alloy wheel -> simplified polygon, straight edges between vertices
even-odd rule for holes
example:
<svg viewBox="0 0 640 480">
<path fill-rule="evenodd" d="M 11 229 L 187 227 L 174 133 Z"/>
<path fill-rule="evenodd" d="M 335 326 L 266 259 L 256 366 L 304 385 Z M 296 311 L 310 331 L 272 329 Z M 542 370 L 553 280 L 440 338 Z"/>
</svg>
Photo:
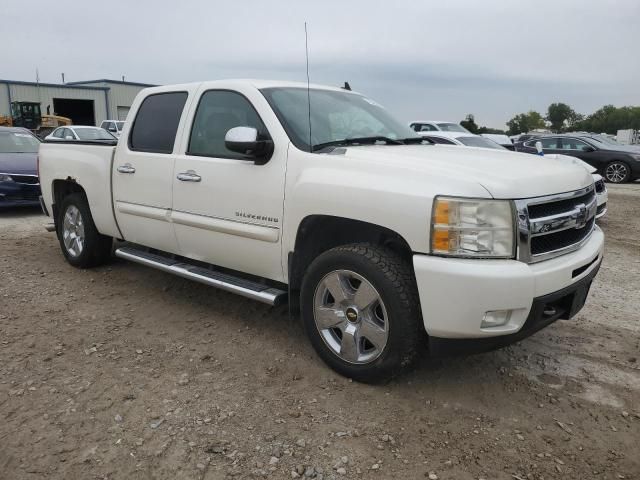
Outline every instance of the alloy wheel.
<svg viewBox="0 0 640 480">
<path fill-rule="evenodd" d="M 612 163 L 606 167 L 605 176 L 607 180 L 613 183 L 619 183 L 623 181 L 626 177 L 628 173 L 627 167 L 621 163 Z"/>
<path fill-rule="evenodd" d="M 314 296 L 314 316 L 315 324 L 322 339 L 332 352 L 345 362 L 356 364 L 364 364 L 372 362 L 382 354 L 387 343 L 389 332 L 389 325 L 387 311 L 379 293 L 367 279 L 357 273 L 347 270 L 335 270 L 324 276 L 316 288 Z"/>
<path fill-rule="evenodd" d="M 81 214 L 78 208 L 74 205 L 69 205 L 65 212 L 62 227 L 62 232 L 63 242 L 68 253 L 73 257 L 78 257 L 82 252 L 84 248 L 85 242 L 84 222 Z"/>
</svg>

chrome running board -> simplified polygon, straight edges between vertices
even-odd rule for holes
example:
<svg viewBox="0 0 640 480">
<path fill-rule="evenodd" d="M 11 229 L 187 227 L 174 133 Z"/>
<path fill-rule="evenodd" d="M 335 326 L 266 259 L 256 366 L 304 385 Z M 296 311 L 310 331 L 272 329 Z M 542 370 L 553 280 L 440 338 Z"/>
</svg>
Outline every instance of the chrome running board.
<svg viewBox="0 0 640 480">
<path fill-rule="evenodd" d="M 218 271 L 187 263 L 185 259 L 175 259 L 159 254 L 149 252 L 143 249 L 129 246 L 117 248 L 115 253 L 117 257 L 147 266 L 188 279 L 192 280 L 274 306 L 281 304 L 286 300 L 287 292 L 258 282 Z"/>
</svg>

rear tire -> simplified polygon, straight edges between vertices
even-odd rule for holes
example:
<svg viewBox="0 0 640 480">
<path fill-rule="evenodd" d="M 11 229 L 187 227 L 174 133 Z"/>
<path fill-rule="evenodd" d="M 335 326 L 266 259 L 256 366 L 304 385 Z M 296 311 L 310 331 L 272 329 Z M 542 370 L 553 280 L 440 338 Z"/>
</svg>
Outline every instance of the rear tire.
<svg viewBox="0 0 640 480">
<path fill-rule="evenodd" d="M 605 168 L 603 175 L 608 182 L 613 183 L 625 183 L 629 181 L 631 174 L 631 170 L 629 166 L 624 162 L 620 161 L 611 161 Z"/>
<path fill-rule="evenodd" d="M 405 371 L 413 364 L 425 342 L 426 334 L 422 320 L 416 283 L 411 265 L 394 252 L 383 247 L 366 244 L 352 244 L 334 248 L 322 254 L 311 263 L 303 280 L 301 290 L 301 307 L 303 323 L 308 336 L 318 355 L 333 369 L 344 376 L 365 383 L 375 383 L 385 381 Z"/>
<path fill-rule="evenodd" d="M 105 263 L 111 258 L 112 238 L 101 234 L 96 229 L 85 195 L 80 193 L 74 193 L 64 198 L 61 204 L 56 225 L 56 229 L 62 252 L 69 264 L 78 268 L 91 268 Z"/>
</svg>

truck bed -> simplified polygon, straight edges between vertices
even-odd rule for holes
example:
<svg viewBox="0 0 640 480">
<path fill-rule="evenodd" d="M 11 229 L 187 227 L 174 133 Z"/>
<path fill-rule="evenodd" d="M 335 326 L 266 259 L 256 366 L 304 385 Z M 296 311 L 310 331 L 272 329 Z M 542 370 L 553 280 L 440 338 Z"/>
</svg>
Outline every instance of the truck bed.
<svg viewBox="0 0 640 480">
<path fill-rule="evenodd" d="M 98 231 L 103 234 L 115 237 L 121 237 L 115 219 L 112 204 L 112 169 L 116 142 L 45 141 L 41 144 L 39 152 L 39 171 L 43 200 L 49 214 L 54 215 L 54 185 L 56 181 L 73 181 L 82 186 L 88 199 L 93 219 Z"/>
</svg>

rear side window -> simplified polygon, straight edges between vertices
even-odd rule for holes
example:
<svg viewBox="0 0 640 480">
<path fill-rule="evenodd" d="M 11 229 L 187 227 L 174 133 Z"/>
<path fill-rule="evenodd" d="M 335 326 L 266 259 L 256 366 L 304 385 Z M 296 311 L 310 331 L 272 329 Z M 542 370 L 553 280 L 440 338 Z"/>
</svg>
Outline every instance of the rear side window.
<svg viewBox="0 0 640 480">
<path fill-rule="evenodd" d="M 158 153 L 172 153 L 178 126 L 187 97 L 187 92 L 171 92 L 151 95 L 144 99 L 138 111 L 132 127 L 129 139 L 129 148 L 134 151 Z"/>
<path fill-rule="evenodd" d="M 238 159 L 246 159 L 246 157 L 235 152 L 228 150 L 225 145 L 225 135 L 232 128 L 240 126 L 255 128 L 258 132 L 259 138 L 268 139 L 269 135 L 264 124 L 253 106 L 244 96 L 237 92 L 222 90 L 212 90 L 204 93 L 201 98 L 198 106 L 193 124 L 187 153 L 191 155 Z"/>
</svg>

